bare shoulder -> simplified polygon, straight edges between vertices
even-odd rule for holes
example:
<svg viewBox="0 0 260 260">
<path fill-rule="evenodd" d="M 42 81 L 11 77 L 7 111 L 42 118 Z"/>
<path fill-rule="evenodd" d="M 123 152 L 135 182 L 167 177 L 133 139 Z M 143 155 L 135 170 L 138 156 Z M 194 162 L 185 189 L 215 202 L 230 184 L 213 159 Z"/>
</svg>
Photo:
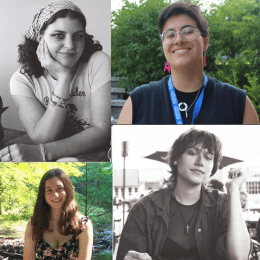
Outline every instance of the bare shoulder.
<svg viewBox="0 0 260 260">
<path fill-rule="evenodd" d="M 132 124 L 132 101 L 130 96 L 129 96 L 121 111 L 118 121 L 117 125 L 118 124 Z"/>
<path fill-rule="evenodd" d="M 243 124 L 259 124 L 259 119 L 256 111 L 252 103 L 248 97 L 249 96 L 246 96 L 246 100 L 244 113 Z"/>
</svg>

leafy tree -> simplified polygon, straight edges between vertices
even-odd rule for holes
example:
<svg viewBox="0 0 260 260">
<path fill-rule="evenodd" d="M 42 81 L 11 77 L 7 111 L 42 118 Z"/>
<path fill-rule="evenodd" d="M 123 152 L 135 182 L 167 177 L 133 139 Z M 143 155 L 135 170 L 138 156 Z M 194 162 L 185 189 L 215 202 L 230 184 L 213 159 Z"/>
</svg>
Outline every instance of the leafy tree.
<svg viewBox="0 0 260 260">
<path fill-rule="evenodd" d="M 87 197 L 85 214 L 90 217 L 91 217 L 94 222 L 97 226 L 102 226 L 102 224 L 110 224 L 111 226 L 112 220 L 112 163 L 87 163 Z"/>
<path fill-rule="evenodd" d="M 257 110 L 258 114 L 260 114 L 260 87 L 259 89 L 260 74 L 259 67 L 260 63 L 259 59 L 260 41 L 259 42 L 260 18 L 259 14 L 260 8 L 260 4 L 259 0 L 226 0 L 222 5 L 212 5 L 211 11 L 206 15 L 210 28 L 210 44 L 207 55 L 207 65 L 205 68 L 206 72 L 211 75 L 224 82 L 226 82 L 243 89 L 247 89 L 249 97 Z"/>
<path fill-rule="evenodd" d="M 148 83 L 151 81 L 161 79 L 165 74 L 163 70 L 166 61 L 163 53 L 162 46 L 159 36 L 159 31 L 157 25 L 157 21 L 159 14 L 163 8 L 169 4 L 171 0 L 154 0 L 140 1 L 140 6 L 134 3 L 130 3 L 126 0 L 124 0 L 124 5 L 121 10 L 113 11 L 112 14 L 112 26 L 111 33 L 112 43 L 111 47 L 112 53 L 112 71 L 115 76 L 127 77 L 129 79 L 121 81 L 121 86 L 126 88 L 129 92 L 139 85 Z"/>
</svg>

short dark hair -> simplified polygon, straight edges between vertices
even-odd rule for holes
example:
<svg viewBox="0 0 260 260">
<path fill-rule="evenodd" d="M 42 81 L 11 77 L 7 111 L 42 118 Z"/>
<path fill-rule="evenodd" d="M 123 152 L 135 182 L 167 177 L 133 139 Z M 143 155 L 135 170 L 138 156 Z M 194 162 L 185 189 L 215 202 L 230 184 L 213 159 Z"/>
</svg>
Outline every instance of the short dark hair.
<svg viewBox="0 0 260 260">
<path fill-rule="evenodd" d="M 208 151 L 214 155 L 213 170 L 212 168 L 211 176 L 215 174 L 219 167 L 220 163 L 222 159 L 222 146 L 221 142 L 216 135 L 203 130 L 199 130 L 192 128 L 181 135 L 176 139 L 171 148 L 166 158 L 165 158 L 168 162 L 171 169 L 171 177 L 165 183 L 171 183 L 175 184 L 176 180 L 177 172 L 177 165 L 174 164 L 174 161 L 177 161 L 185 152 L 188 148 L 196 146 L 198 144 L 202 144 L 203 149 L 208 149 Z"/>
<path fill-rule="evenodd" d="M 165 24 L 168 19 L 175 16 L 182 15 L 184 14 L 188 16 L 196 22 L 199 30 L 200 30 L 201 34 L 204 38 L 209 36 L 209 26 L 207 21 L 204 17 L 201 12 L 200 7 L 192 3 L 184 2 L 174 2 L 163 9 L 160 14 L 157 23 L 157 25 L 159 29 L 159 34 L 162 34 L 162 31 Z"/>
</svg>

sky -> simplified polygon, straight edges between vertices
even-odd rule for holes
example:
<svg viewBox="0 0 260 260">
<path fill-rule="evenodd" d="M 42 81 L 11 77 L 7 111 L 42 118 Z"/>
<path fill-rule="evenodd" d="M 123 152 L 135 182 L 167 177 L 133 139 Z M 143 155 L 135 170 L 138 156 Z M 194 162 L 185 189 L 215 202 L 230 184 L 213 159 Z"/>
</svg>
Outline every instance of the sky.
<svg viewBox="0 0 260 260">
<path fill-rule="evenodd" d="M 121 9 L 122 5 L 122 0 L 111 0 L 111 7 L 112 11 L 114 11 L 118 9 Z M 208 5 L 212 3 L 218 4 L 224 0 L 205 0 L 204 3 L 205 1 L 206 5 Z M 138 5 L 139 1 L 140 0 L 130 0 L 128 1 L 132 3 L 136 2 Z M 174 2 L 174 0 L 171 1 Z"/>
</svg>

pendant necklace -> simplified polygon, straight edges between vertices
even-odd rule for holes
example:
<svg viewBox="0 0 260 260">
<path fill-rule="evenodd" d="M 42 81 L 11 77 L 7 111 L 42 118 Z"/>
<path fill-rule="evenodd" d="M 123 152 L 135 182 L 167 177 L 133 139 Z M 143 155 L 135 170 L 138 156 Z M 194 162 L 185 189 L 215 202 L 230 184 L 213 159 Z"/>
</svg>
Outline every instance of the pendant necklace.
<svg viewBox="0 0 260 260">
<path fill-rule="evenodd" d="M 188 112 L 193 105 L 196 101 L 199 95 L 201 88 L 200 88 L 194 100 L 190 106 L 189 109 L 187 103 L 183 102 L 179 102 L 178 99 L 177 97 L 177 99 L 180 111 L 182 112 L 184 111 L 186 115 L 186 119 L 188 116 Z"/>
<path fill-rule="evenodd" d="M 185 225 L 187 226 L 185 227 L 187 235 L 189 232 L 190 225 L 189 227 L 189 225 L 192 219 L 197 211 L 197 208 L 199 204 L 200 203 L 196 202 L 197 204 L 194 211 L 192 215 L 188 221 L 186 224 L 186 222 L 181 211 L 180 206 L 179 208 L 179 203 L 176 198 L 176 195 L 175 197 L 177 204 L 178 209 Z"/>
</svg>

